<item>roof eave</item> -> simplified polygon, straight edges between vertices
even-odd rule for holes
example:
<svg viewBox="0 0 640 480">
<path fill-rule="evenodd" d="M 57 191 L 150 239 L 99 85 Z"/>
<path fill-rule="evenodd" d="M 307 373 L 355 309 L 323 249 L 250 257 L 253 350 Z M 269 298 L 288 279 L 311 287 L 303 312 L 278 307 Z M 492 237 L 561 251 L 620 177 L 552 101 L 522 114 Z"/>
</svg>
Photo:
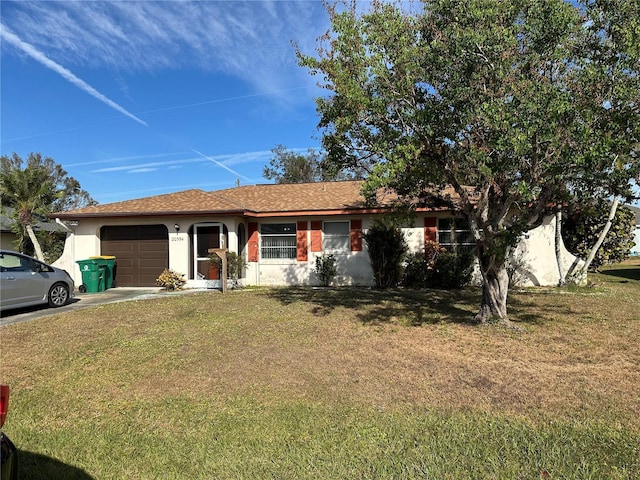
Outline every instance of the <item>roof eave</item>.
<svg viewBox="0 0 640 480">
<path fill-rule="evenodd" d="M 159 217 L 192 216 L 215 215 L 220 216 L 241 215 L 245 214 L 245 210 L 224 210 L 188 211 L 179 210 L 175 211 L 155 211 L 133 212 L 99 212 L 71 213 L 62 212 L 48 215 L 50 218 L 69 219 L 89 218 L 134 217 Z"/>
</svg>

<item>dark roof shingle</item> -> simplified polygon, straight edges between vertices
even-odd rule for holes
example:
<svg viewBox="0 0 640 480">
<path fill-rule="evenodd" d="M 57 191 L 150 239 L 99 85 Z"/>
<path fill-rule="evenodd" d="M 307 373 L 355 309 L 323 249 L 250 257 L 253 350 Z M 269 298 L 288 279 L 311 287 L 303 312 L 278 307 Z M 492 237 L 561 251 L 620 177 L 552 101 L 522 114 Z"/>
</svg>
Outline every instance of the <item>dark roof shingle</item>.
<svg viewBox="0 0 640 480">
<path fill-rule="evenodd" d="M 365 200 L 361 193 L 362 181 L 341 181 L 293 184 L 267 184 L 237 187 L 228 189 L 207 192 L 197 189 L 107 204 L 96 205 L 54 214 L 50 216 L 68 219 L 96 217 L 186 215 L 213 214 L 220 215 L 237 214 L 251 216 L 282 215 L 290 214 L 303 215 L 354 212 L 366 210 Z M 396 194 L 380 192 L 378 196 L 376 209 L 392 206 L 397 199 Z"/>
</svg>

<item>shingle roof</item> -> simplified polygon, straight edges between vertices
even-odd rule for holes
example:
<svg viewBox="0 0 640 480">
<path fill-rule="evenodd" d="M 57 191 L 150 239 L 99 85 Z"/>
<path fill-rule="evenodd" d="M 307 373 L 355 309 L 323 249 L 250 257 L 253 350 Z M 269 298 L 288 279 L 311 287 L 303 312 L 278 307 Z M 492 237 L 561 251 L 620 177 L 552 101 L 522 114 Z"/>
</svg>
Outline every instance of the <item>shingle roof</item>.
<svg viewBox="0 0 640 480">
<path fill-rule="evenodd" d="M 16 220 L 12 216 L 14 209 L 10 207 L 4 207 L 0 213 L 0 231 L 12 231 L 13 226 L 16 224 Z M 45 219 L 44 221 L 38 220 L 34 225 L 34 230 L 38 231 L 55 232 L 63 232 L 65 231 L 64 227 L 60 225 Z M 37 217 L 41 219 L 41 216 Z"/>
<path fill-rule="evenodd" d="M 328 182 L 289 184 L 271 184 L 239 187 L 215 192 L 215 193 L 243 206 L 249 211 L 258 214 L 268 214 L 294 212 L 341 211 L 365 208 L 364 197 L 360 194 L 362 182 L 358 181 L 343 181 L 339 182 Z"/>
<path fill-rule="evenodd" d="M 106 204 L 95 205 L 69 211 L 56 213 L 55 216 L 60 218 L 106 216 L 124 216 L 159 215 L 177 213 L 191 214 L 221 211 L 233 211 L 238 212 L 244 209 L 220 196 L 197 189 L 193 189 L 184 191 Z"/>
<path fill-rule="evenodd" d="M 269 184 L 246 186 L 208 192 L 197 189 L 107 204 L 95 205 L 52 215 L 63 219 L 90 217 L 129 216 L 190 215 L 203 214 L 242 214 L 250 216 L 279 215 L 288 214 L 338 213 L 352 211 L 360 211 L 366 208 L 361 191 L 362 181 L 343 181 L 339 182 L 327 182 L 292 184 Z M 392 194 L 378 196 L 378 207 L 390 206 L 397 197 Z"/>
</svg>

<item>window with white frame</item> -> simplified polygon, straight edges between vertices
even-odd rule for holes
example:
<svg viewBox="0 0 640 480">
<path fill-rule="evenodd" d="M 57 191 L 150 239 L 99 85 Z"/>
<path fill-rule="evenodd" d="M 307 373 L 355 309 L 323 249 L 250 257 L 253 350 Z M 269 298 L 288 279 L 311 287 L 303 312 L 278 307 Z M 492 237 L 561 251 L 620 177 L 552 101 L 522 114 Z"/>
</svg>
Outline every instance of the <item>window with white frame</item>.
<svg viewBox="0 0 640 480">
<path fill-rule="evenodd" d="M 467 221 L 459 218 L 440 218 L 438 221 L 438 243 L 452 253 L 468 253 L 474 251 L 476 244 Z"/>
<path fill-rule="evenodd" d="M 328 251 L 350 251 L 350 223 L 347 221 L 325 221 L 323 225 L 323 250 Z"/>
<path fill-rule="evenodd" d="M 296 259 L 296 250 L 297 246 L 296 237 L 296 223 L 279 223 L 277 224 L 261 224 L 260 228 L 261 238 L 261 259 Z"/>
</svg>

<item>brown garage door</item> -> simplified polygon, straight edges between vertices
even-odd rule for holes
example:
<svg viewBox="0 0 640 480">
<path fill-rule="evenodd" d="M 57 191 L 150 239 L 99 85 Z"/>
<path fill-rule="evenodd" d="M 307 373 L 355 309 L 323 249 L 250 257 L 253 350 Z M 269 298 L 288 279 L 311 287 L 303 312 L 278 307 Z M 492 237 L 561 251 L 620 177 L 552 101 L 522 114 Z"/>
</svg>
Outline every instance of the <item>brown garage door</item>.
<svg viewBox="0 0 640 480">
<path fill-rule="evenodd" d="M 168 229 L 163 225 L 145 225 L 141 226 L 106 226 L 101 228 L 101 255 L 112 255 L 116 257 L 116 268 L 115 281 L 117 286 L 155 286 L 155 281 L 163 270 L 168 267 Z"/>
</svg>

